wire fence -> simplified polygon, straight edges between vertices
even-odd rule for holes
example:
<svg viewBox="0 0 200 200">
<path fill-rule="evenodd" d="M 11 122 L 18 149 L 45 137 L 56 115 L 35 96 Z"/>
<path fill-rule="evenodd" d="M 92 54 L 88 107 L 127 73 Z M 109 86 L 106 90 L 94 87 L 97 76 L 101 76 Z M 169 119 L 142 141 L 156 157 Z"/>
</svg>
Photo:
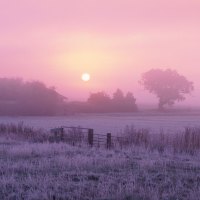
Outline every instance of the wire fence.
<svg viewBox="0 0 200 200">
<path fill-rule="evenodd" d="M 122 147 L 123 145 L 127 145 L 128 141 L 128 138 L 119 137 L 115 136 L 112 136 L 111 133 L 103 134 L 98 134 L 94 133 L 94 130 L 89 128 L 73 127 L 62 126 L 62 127 L 51 129 L 51 133 L 53 133 L 54 142 L 65 142 L 74 145 L 87 145 L 93 147 L 104 147 L 110 149 L 108 148 L 118 147 Z"/>
</svg>

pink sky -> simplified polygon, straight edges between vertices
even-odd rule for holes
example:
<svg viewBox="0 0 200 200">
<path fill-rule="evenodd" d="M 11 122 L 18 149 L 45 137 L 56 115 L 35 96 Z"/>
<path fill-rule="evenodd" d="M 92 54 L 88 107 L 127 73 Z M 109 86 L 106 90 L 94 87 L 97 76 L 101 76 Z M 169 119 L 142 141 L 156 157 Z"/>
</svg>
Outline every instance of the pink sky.
<svg viewBox="0 0 200 200">
<path fill-rule="evenodd" d="M 190 104 L 200 104 L 200 58 L 199 54 L 200 50 L 200 0 L 100 0 L 0 0 L 0 71 L 1 77 L 22 77 L 26 80 L 40 80 L 44 82 L 49 86 L 53 85 L 56 86 L 57 90 L 71 99 L 86 99 L 90 92 L 95 92 L 101 90 L 112 92 L 119 87 L 125 91 L 129 90 L 134 93 L 139 102 L 147 102 L 146 97 L 147 93 L 139 86 L 138 81 L 142 73 L 152 68 L 171 68 L 186 76 L 189 80 L 193 80 L 195 85 L 195 90 L 185 103 Z M 87 72 L 91 74 L 91 81 L 87 83 L 83 83 L 80 78 L 83 72 Z M 151 102 L 156 102 L 153 97 Z"/>
</svg>

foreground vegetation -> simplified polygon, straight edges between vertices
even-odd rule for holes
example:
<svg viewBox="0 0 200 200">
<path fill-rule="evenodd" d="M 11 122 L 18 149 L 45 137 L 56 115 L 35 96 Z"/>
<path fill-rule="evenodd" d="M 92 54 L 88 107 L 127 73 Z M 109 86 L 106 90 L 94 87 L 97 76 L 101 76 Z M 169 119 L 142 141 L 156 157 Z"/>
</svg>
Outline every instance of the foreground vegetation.
<svg viewBox="0 0 200 200">
<path fill-rule="evenodd" d="M 130 127 L 126 129 L 125 134 L 130 137 L 131 131 L 135 131 L 135 136 L 131 143 L 125 148 L 120 149 L 116 147 L 110 150 L 102 148 L 90 148 L 86 145 L 81 147 L 68 145 L 64 142 L 55 143 L 46 139 L 42 141 L 37 140 L 33 140 L 34 130 L 20 125 L 4 125 L 4 134 L 1 125 L 0 150 L 0 199 L 7 199 L 50 200 L 76 200 L 90 200 L 94 199 L 103 200 L 143 200 L 141 199 L 150 200 L 180 200 L 188 199 L 195 200 L 200 199 L 200 155 L 197 146 L 192 153 L 186 147 L 185 151 L 174 151 L 174 148 L 168 148 L 167 139 L 163 139 L 164 136 L 155 137 L 162 145 L 163 149 L 157 148 L 150 148 L 153 143 L 151 136 L 148 132 L 136 130 Z M 177 144 L 184 144 L 184 139 L 177 137 Z M 192 145 L 190 138 L 187 147 Z M 30 134 L 26 138 L 21 136 Z M 161 139 L 166 142 L 161 143 Z M 47 138 L 44 133 L 43 137 Z M 183 140 L 181 143 L 178 139 Z"/>
</svg>

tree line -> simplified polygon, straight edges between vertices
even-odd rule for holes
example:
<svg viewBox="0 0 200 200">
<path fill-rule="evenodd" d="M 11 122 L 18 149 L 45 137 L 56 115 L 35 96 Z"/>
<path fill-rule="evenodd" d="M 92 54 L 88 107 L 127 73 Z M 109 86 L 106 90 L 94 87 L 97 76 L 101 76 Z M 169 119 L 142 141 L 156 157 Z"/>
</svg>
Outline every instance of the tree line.
<svg viewBox="0 0 200 200">
<path fill-rule="evenodd" d="M 37 81 L 26 82 L 21 79 L 0 78 L 0 115 L 54 115 L 60 112 L 64 106 L 66 98 L 58 93 L 56 91 L 53 87 L 48 88 L 45 84 Z"/>
<path fill-rule="evenodd" d="M 110 96 L 104 92 L 91 93 L 86 102 L 68 102 L 67 98 L 57 92 L 54 87 L 48 87 L 43 83 L 36 81 L 26 82 L 21 79 L 0 78 L 0 115 L 61 115 L 70 113 L 81 112 L 90 113 L 94 112 L 98 113 L 113 112 L 134 112 L 138 110 L 135 96 L 130 92 L 124 94 L 122 90 L 118 89 Z M 185 95 L 191 93 L 194 89 L 193 83 L 187 80 L 184 76 L 180 75 L 177 71 L 169 69 L 164 70 L 158 69 L 152 69 L 142 74 L 140 83 L 143 87 L 158 98 L 158 109 L 163 110 L 167 106 L 172 106 L 177 102 L 185 100 Z"/>
<path fill-rule="evenodd" d="M 87 101 L 85 102 L 72 102 L 68 104 L 67 108 L 68 112 L 76 112 L 93 113 L 97 113 L 116 112 L 133 112 L 137 111 L 136 99 L 131 92 L 128 92 L 125 96 L 121 89 L 117 89 L 113 94 L 111 98 L 107 93 L 103 92 L 91 93 Z"/>
</svg>

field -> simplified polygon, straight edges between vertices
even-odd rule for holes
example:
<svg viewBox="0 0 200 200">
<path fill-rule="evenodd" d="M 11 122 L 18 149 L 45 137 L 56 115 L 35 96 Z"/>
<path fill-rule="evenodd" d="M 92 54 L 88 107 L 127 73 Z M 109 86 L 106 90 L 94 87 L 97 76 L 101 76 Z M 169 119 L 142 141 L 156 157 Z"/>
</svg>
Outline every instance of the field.
<svg viewBox="0 0 200 200">
<path fill-rule="evenodd" d="M 23 122 L 27 125 L 36 128 L 42 128 L 48 130 L 55 127 L 64 126 L 78 126 L 90 128 L 94 129 L 96 133 L 105 133 L 110 132 L 115 135 L 119 133 L 123 130 L 126 125 L 133 125 L 137 128 L 146 128 L 153 132 L 160 132 L 161 129 L 169 133 L 173 133 L 184 129 L 184 127 L 200 127 L 200 111 L 188 111 L 170 112 L 166 112 L 162 113 L 154 112 L 148 111 L 150 112 L 141 112 L 130 114 L 83 114 L 71 115 L 64 117 L 19 117 L 0 117 L 0 123 L 16 123 Z"/>
<path fill-rule="evenodd" d="M 2 118 L 1 123 L 8 123 L 6 131 L 1 132 L 0 141 L 0 199 L 11 200 L 19 200 L 23 199 L 32 200 L 114 200 L 196 200 L 200 199 L 200 128 L 183 130 L 184 126 L 197 127 L 200 121 L 199 113 L 193 113 L 187 116 L 179 115 L 161 115 L 151 114 L 142 116 L 142 114 L 130 115 L 101 115 L 89 116 L 85 115 L 62 118 L 57 117 L 49 118 L 38 118 L 34 117 L 20 118 Z M 63 142 L 56 143 L 47 139 L 43 141 L 33 139 L 40 137 L 38 128 L 44 128 L 42 132 L 52 127 L 60 125 L 77 125 L 90 127 L 99 132 L 107 132 L 112 131 L 113 133 L 126 135 L 132 142 L 126 147 L 122 148 L 115 148 L 108 150 L 104 148 L 91 148 L 86 145 L 80 146 L 72 146 Z M 36 128 L 32 133 L 29 129 L 22 129 L 20 125 L 18 129 L 9 128 L 11 122 L 16 124 L 24 120 L 24 124 Z M 124 129 L 125 125 L 134 125 L 136 129 L 135 133 L 131 127 Z M 150 132 L 139 131 L 139 128 L 151 128 Z M 138 139 L 139 134 L 142 134 L 142 139 Z M 162 127 L 164 131 L 159 131 Z M 1 131 L 4 130 L 1 125 Z"/>
</svg>

